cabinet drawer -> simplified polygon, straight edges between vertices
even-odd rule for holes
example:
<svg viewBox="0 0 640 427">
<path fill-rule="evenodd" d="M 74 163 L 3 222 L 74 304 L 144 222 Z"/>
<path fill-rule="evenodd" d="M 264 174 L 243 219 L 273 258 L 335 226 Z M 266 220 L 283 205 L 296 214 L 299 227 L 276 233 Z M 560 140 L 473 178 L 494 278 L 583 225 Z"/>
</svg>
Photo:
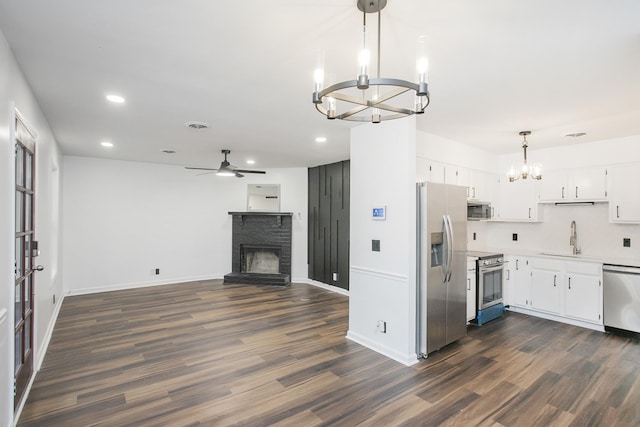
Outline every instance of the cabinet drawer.
<svg viewBox="0 0 640 427">
<path fill-rule="evenodd" d="M 564 262 L 559 260 L 546 258 L 532 258 L 532 267 L 535 269 L 540 269 L 557 271 L 561 271 L 563 266 Z"/>
<path fill-rule="evenodd" d="M 577 273 L 582 274 L 599 276 L 602 271 L 602 263 L 585 262 L 571 261 L 566 262 L 567 273 Z"/>
</svg>

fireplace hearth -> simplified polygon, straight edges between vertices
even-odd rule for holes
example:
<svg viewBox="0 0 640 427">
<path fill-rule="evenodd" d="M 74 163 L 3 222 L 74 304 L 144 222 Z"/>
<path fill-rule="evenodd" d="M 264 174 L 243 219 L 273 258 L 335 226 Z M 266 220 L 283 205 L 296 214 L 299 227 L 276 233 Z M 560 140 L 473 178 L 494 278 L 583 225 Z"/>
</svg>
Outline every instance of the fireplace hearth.
<svg viewBox="0 0 640 427">
<path fill-rule="evenodd" d="M 232 217 L 232 272 L 224 276 L 224 284 L 252 284 L 285 286 L 290 284 L 291 264 L 292 213 L 252 212 L 229 212 Z"/>
</svg>

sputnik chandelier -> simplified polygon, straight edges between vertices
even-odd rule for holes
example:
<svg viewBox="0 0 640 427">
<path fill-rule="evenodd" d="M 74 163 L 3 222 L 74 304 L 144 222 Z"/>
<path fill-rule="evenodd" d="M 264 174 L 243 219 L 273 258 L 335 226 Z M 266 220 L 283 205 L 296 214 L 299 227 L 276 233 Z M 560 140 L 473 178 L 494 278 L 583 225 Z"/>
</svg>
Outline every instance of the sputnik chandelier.
<svg viewBox="0 0 640 427">
<path fill-rule="evenodd" d="M 325 82 L 324 63 L 314 73 L 314 84 L 313 101 L 317 110 L 329 119 L 339 119 L 343 120 L 378 123 L 384 120 L 390 120 L 423 113 L 430 101 L 427 81 L 428 61 L 425 50 L 425 37 L 420 37 L 418 43 L 418 55 L 416 63 L 417 75 L 417 83 L 399 79 L 380 77 L 381 10 L 387 5 L 387 0 L 358 0 L 357 7 L 363 14 L 363 38 L 362 49 L 358 58 L 358 74 L 356 80 L 347 80 L 324 87 Z M 367 41 L 367 14 L 377 13 L 377 64 L 376 77 L 369 77 L 370 50 Z"/>
<path fill-rule="evenodd" d="M 541 164 L 533 164 L 530 168 L 527 162 L 527 149 L 528 145 L 526 137 L 531 134 L 531 131 L 520 131 L 519 135 L 523 136 L 522 146 L 524 154 L 524 162 L 519 172 L 511 165 L 508 175 L 509 181 L 513 182 L 519 179 L 519 178 L 526 179 L 530 176 L 533 179 L 538 180 L 542 179 L 541 168 Z"/>
</svg>

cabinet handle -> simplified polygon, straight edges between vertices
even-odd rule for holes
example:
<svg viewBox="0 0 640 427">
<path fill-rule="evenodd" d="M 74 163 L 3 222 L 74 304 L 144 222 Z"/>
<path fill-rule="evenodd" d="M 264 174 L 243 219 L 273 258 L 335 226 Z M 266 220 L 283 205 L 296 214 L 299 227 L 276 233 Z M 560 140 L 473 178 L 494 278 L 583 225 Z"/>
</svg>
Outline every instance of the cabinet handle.
<svg viewBox="0 0 640 427">
<path fill-rule="evenodd" d="M 560 198 L 564 199 L 565 197 L 565 188 L 563 185 L 562 190 L 562 197 Z"/>
<path fill-rule="evenodd" d="M 516 270 L 519 270 L 519 261 L 520 260 L 516 259 Z"/>
<path fill-rule="evenodd" d="M 510 270 L 508 269 L 505 271 L 507 272 L 507 276 L 506 280 L 510 280 Z"/>
<path fill-rule="evenodd" d="M 617 205 L 616 208 L 616 217 L 619 218 L 620 218 L 619 213 L 619 205 Z"/>
<path fill-rule="evenodd" d="M 568 288 L 571 289 L 571 277 L 569 277 L 568 280 Z"/>
<path fill-rule="evenodd" d="M 575 196 L 577 199 L 578 197 L 578 188 L 576 185 Z"/>
<path fill-rule="evenodd" d="M 529 208 L 529 216 L 528 216 L 530 220 L 531 218 L 531 208 Z"/>
<path fill-rule="evenodd" d="M 472 187 L 473 191 L 473 198 L 476 198 L 476 188 L 474 187 Z"/>
<path fill-rule="evenodd" d="M 467 290 L 470 291 L 471 287 L 471 279 L 469 278 L 466 280 L 468 281 L 468 285 Z"/>
<path fill-rule="evenodd" d="M 554 281 L 553 286 L 556 287 L 556 280 L 557 276 L 555 274 L 554 277 Z"/>
</svg>

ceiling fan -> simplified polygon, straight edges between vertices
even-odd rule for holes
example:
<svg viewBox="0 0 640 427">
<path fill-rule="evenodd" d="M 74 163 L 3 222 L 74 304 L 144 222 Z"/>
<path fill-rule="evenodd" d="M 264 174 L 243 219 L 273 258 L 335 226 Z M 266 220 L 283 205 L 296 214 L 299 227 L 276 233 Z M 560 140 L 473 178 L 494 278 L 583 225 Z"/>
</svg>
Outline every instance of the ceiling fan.
<svg viewBox="0 0 640 427">
<path fill-rule="evenodd" d="M 227 159 L 227 155 L 231 153 L 229 149 L 224 149 L 220 151 L 224 155 L 224 159 L 221 163 L 218 169 L 209 168 L 193 167 L 184 167 L 187 169 L 197 170 L 216 171 L 216 175 L 221 176 L 234 176 L 240 178 L 244 177 L 243 173 L 265 174 L 265 171 L 255 170 L 251 170 L 239 169 L 235 166 L 230 164 Z"/>
</svg>

